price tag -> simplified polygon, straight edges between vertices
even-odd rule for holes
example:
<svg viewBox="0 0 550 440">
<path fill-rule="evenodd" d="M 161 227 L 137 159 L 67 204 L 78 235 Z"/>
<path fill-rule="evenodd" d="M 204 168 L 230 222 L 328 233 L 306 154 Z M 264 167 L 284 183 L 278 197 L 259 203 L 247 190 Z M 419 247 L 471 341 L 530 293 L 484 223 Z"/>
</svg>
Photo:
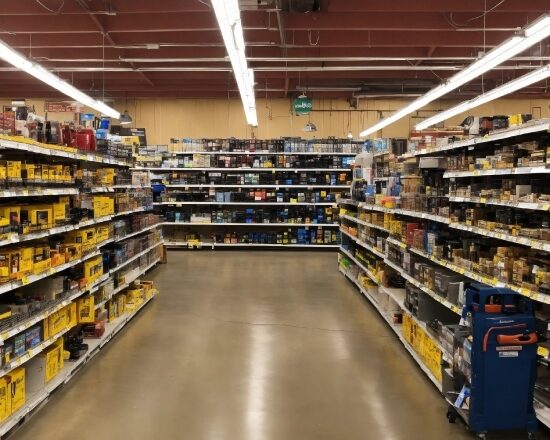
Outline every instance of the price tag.
<svg viewBox="0 0 550 440">
<path fill-rule="evenodd" d="M 30 282 L 29 278 L 27 276 L 23 276 L 21 279 L 22 285 L 28 285 Z"/>
<path fill-rule="evenodd" d="M 480 203 L 486 203 L 487 201 L 487 199 L 485 198 L 481 198 L 479 199 Z"/>
</svg>

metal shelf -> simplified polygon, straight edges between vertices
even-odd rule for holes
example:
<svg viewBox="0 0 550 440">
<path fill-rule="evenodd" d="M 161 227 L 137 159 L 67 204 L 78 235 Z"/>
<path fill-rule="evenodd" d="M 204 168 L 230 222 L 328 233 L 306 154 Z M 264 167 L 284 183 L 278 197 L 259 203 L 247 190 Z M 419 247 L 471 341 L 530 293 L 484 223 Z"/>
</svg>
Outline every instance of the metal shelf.
<svg viewBox="0 0 550 440">
<path fill-rule="evenodd" d="M 174 226 L 178 225 L 189 226 L 247 226 L 270 227 L 321 227 L 333 228 L 340 227 L 338 223 L 325 224 L 313 223 L 220 223 L 216 223 L 184 222 L 163 222 L 162 225 L 167 226 Z"/>
<path fill-rule="evenodd" d="M 280 172 L 296 172 L 294 173 L 303 172 L 351 172 L 351 168 L 264 168 L 260 167 L 254 168 L 248 168 L 244 167 L 238 168 L 231 168 L 227 167 L 223 168 L 205 167 L 175 167 L 171 168 L 155 167 L 135 167 L 130 170 L 139 170 L 157 172 L 170 172 L 179 171 L 202 172 L 206 171 L 215 172 L 273 172 L 271 173 Z"/>
<path fill-rule="evenodd" d="M 253 201 L 237 202 L 223 202 L 209 201 L 207 202 L 154 202 L 152 206 L 169 205 L 175 205 L 177 206 L 184 205 L 236 205 L 241 206 L 246 205 L 255 206 L 253 205 L 262 206 L 331 206 L 336 207 L 336 202 L 322 202 L 318 203 L 300 202 L 295 203 L 285 202 L 257 202 Z"/>
<path fill-rule="evenodd" d="M 531 121 L 516 127 L 511 127 L 506 129 L 495 131 L 490 134 L 452 143 L 434 148 L 408 153 L 400 156 L 402 159 L 418 156 L 436 154 L 443 151 L 447 151 L 465 147 L 488 143 L 517 136 L 539 132 L 549 131 L 550 127 L 550 119 L 541 119 L 539 120 Z"/>
<path fill-rule="evenodd" d="M 88 362 L 132 319 L 155 297 L 152 297 L 140 305 L 133 313 L 124 315 L 118 318 L 113 323 L 106 323 L 105 328 L 105 332 L 101 338 L 97 339 L 87 339 L 86 341 L 89 345 L 88 352 L 75 362 L 66 361 L 62 370 L 48 383 L 44 389 L 28 397 L 24 406 L 10 416 L 0 424 L 0 436 L 3 436 L 20 423 L 27 415 L 41 407 L 41 406 L 57 388 L 69 382 L 82 365 Z"/>
<path fill-rule="evenodd" d="M 389 234 L 389 230 L 385 228 L 375 224 L 363 221 L 363 220 L 347 215 L 340 215 L 340 218 L 342 218 L 356 223 L 370 228 L 374 228 L 384 232 L 388 232 Z"/>
<path fill-rule="evenodd" d="M 385 258 L 385 253 L 371 245 L 350 234 L 346 231 L 340 228 L 340 232 L 348 237 L 356 243 L 362 247 L 368 250 L 375 255 L 383 259 Z"/>
<path fill-rule="evenodd" d="M 448 196 L 450 202 L 465 203 L 473 203 L 489 205 L 503 206 L 512 208 L 533 210 L 537 210 L 546 211 L 550 210 L 550 202 L 533 203 L 529 202 L 517 202 L 503 201 L 496 199 L 487 198 L 483 197 L 468 197 L 452 196 Z"/>
<path fill-rule="evenodd" d="M 30 187 L 28 188 L 16 188 L 5 190 L 0 190 L 0 198 L 27 197 L 57 196 L 68 195 L 75 195 L 79 192 L 77 188 L 58 188 L 36 187 Z"/>
<path fill-rule="evenodd" d="M 288 185 L 282 184 L 278 185 L 272 184 L 165 184 L 165 188 L 185 188 L 183 189 L 191 188 L 271 188 L 275 189 L 284 188 L 313 189 L 320 189 L 324 188 L 335 189 L 349 189 L 351 185 L 336 185 L 302 184 L 296 184 Z"/>
<path fill-rule="evenodd" d="M 108 157 L 92 153 L 85 153 L 75 149 L 76 148 L 61 147 L 58 149 L 52 148 L 51 145 L 39 143 L 30 139 L 18 138 L 17 141 L 6 136 L 0 135 L 0 149 L 16 150 L 53 157 L 65 158 L 69 159 L 87 161 L 87 162 L 102 163 L 130 167 L 131 163 L 124 160 Z"/>
<path fill-rule="evenodd" d="M 263 150 L 261 151 L 185 151 L 169 152 L 166 154 L 175 156 L 180 155 L 192 155 L 196 154 L 209 155 L 229 155 L 250 156 L 254 155 L 263 156 L 269 155 L 288 156 L 304 155 L 319 156 L 327 155 L 328 156 L 356 156 L 359 152 L 295 152 L 271 152 Z"/>
<path fill-rule="evenodd" d="M 201 242 L 200 244 L 201 248 L 210 247 L 214 249 L 217 247 L 255 247 L 288 248 L 309 248 L 328 249 L 337 248 L 340 246 L 337 244 L 271 244 L 247 243 L 223 243 Z M 183 247 L 188 248 L 188 242 L 172 241 L 165 241 L 165 245 L 168 247 Z"/>
<path fill-rule="evenodd" d="M 482 170 L 466 171 L 446 171 L 443 176 L 445 178 L 451 178 L 474 177 L 479 176 L 512 175 L 537 174 L 546 174 L 550 173 L 550 169 L 545 166 L 535 166 L 531 167 L 519 167 L 515 168 L 493 169 Z"/>
</svg>

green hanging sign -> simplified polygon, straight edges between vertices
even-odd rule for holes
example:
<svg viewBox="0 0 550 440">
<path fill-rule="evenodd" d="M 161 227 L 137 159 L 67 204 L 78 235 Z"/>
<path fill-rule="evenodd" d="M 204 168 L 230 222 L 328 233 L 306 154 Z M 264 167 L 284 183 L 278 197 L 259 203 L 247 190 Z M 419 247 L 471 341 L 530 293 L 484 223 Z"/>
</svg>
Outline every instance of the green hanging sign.
<svg viewBox="0 0 550 440">
<path fill-rule="evenodd" d="M 313 107 L 312 99 L 309 98 L 304 96 L 300 96 L 294 100 L 294 110 L 296 115 L 308 115 L 311 111 Z"/>
</svg>

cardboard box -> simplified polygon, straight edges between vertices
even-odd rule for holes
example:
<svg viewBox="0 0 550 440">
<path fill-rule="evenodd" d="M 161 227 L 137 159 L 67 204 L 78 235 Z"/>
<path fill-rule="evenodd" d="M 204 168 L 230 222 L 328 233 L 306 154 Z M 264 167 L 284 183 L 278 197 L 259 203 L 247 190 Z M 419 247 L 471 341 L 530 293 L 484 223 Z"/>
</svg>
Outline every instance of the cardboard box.
<svg viewBox="0 0 550 440">
<path fill-rule="evenodd" d="M 89 295 L 78 299 L 77 302 L 77 309 L 78 323 L 89 323 L 94 322 L 95 316 L 94 305 L 95 307 L 95 299 L 93 295 Z"/>
<path fill-rule="evenodd" d="M 10 385 L 11 409 L 11 413 L 14 413 L 18 410 L 24 405 L 26 400 L 25 377 L 25 369 L 22 367 L 11 371 L 7 376 L 8 376 L 10 380 Z"/>
</svg>

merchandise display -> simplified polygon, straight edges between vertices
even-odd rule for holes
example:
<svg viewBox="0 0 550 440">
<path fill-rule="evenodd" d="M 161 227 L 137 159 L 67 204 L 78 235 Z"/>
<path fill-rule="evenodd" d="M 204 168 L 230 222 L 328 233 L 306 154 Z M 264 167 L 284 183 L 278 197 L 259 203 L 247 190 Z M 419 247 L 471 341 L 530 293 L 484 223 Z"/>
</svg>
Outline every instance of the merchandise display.
<svg viewBox="0 0 550 440">
<path fill-rule="evenodd" d="M 198 140 L 173 138 L 168 146 L 150 146 L 141 148 L 134 171 L 150 173 L 146 179 L 151 181 L 154 193 L 153 207 L 166 218 L 163 227 L 168 246 L 190 248 L 208 247 L 213 249 L 226 246 L 257 247 L 265 246 L 280 247 L 284 246 L 330 248 L 336 247 L 339 242 L 339 231 L 330 228 L 337 228 L 336 202 L 342 192 L 348 190 L 351 183 L 351 169 L 356 154 L 362 151 L 364 144 L 347 140 L 330 139 L 309 141 L 293 138 L 267 140 L 245 139 Z M 284 230 L 282 226 L 292 226 L 292 229 Z"/>
<path fill-rule="evenodd" d="M 73 147 L 51 146 L 19 137 L 1 136 L 2 160 L 0 164 L 0 310 L 0 436 L 6 434 L 43 403 L 54 390 L 62 385 L 130 320 L 155 294 L 156 290 L 150 282 L 142 281 L 142 276 L 161 260 L 163 240 L 160 227 L 161 218 L 153 213 L 139 212 L 152 210 L 153 196 L 147 176 L 130 170 L 131 164 L 94 154 L 90 156 Z M 109 146 L 128 153 L 119 155 L 129 158 L 131 154 L 129 147 Z M 95 134 L 92 129 L 84 132 L 87 136 Z"/>
<path fill-rule="evenodd" d="M 463 311 L 472 300 L 467 293 L 478 286 L 533 300 L 538 327 L 545 329 L 550 315 L 550 259 L 549 193 L 548 174 L 550 139 L 548 135 L 549 121 L 511 116 L 501 119 L 507 123 L 494 127 L 496 117 L 490 118 L 493 123 L 484 137 L 467 136 L 452 129 L 441 129 L 428 135 L 415 132 L 409 141 L 381 139 L 370 143 L 372 167 L 356 173 L 349 198 L 339 199 L 339 213 L 342 242 L 339 258 L 340 271 L 353 281 L 379 311 L 436 386 L 445 394 L 452 406 L 449 417 L 454 421 L 466 406 L 458 406 L 448 394 L 461 393 L 461 400 L 479 399 L 457 375 L 457 348 L 453 343 Z M 493 429 L 515 429 L 537 430 L 532 420 L 506 423 L 476 407 L 487 419 L 486 425 L 467 415 L 463 417 L 480 436 Z M 535 405 L 537 417 L 545 423 L 550 412 L 545 387 L 537 386 Z M 540 337 L 538 347 L 539 365 L 548 365 L 549 348 L 546 337 Z M 523 379 L 534 381 L 535 375 L 532 371 Z M 545 367 L 540 367 L 540 376 L 546 376 Z M 522 394 L 530 389 L 526 384 L 521 389 Z"/>
</svg>

